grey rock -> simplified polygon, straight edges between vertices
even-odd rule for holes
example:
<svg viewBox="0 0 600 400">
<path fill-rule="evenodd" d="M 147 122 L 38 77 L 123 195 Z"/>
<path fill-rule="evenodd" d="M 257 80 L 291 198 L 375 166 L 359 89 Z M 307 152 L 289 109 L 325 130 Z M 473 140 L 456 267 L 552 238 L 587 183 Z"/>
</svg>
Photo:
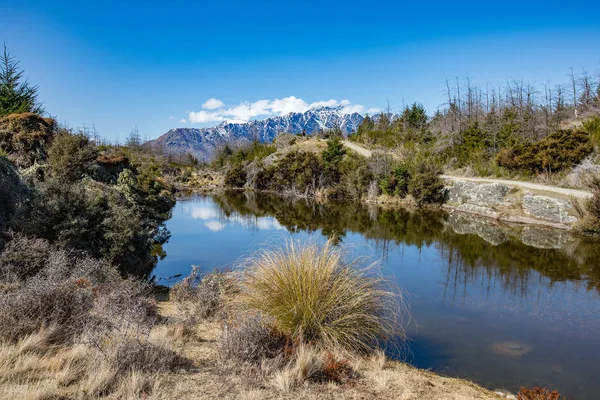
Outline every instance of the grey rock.
<svg viewBox="0 0 600 400">
<path fill-rule="evenodd" d="M 483 184 L 479 184 L 467 181 L 456 181 L 453 186 L 447 188 L 447 199 L 449 203 L 460 204 L 467 203 L 482 206 L 493 206 L 503 201 L 506 195 L 510 192 L 511 188 L 509 186 L 497 183 Z"/>
<path fill-rule="evenodd" d="M 522 203 L 522 208 L 524 213 L 538 219 L 559 223 L 572 223 L 577 221 L 577 218 L 569 214 L 574 210 L 570 203 L 566 200 L 548 197 L 549 196 L 535 195 L 530 193 L 526 193 L 523 198 Z"/>
</svg>

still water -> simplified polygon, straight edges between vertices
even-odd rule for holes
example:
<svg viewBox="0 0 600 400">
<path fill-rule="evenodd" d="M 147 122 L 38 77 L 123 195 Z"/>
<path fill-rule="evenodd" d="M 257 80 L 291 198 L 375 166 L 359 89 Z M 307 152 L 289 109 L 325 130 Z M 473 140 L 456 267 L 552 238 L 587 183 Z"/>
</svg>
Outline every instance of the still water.
<svg viewBox="0 0 600 400">
<path fill-rule="evenodd" d="M 402 358 L 415 366 L 474 381 L 490 389 L 506 389 L 515 392 L 522 386 L 540 386 L 555 389 L 571 399 L 600 399 L 600 243 L 574 237 L 564 232 L 532 227 L 512 227 L 458 214 L 417 213 L 357 204 L 331 203 L 323 205 L 304 200 L 291 201 L 264 195 L 235 193 L 227 195 L 191 197 L 178 202 L 173 217 L 167 225 L 173 235 L 165 248 L 167 256 L 153 271 L 160 283 L 171 285 L 188 273 L 191 265 L 199 265 L 204 270 L 232 265 L 240 258 L 251 254 L 265 244 L 275 244 L 287 238 L 325 240 L 330 236 L 354 254 L 378 260 L 408 295 L 412 319 L 406 330 L 410 339 Z"/>
</svg>

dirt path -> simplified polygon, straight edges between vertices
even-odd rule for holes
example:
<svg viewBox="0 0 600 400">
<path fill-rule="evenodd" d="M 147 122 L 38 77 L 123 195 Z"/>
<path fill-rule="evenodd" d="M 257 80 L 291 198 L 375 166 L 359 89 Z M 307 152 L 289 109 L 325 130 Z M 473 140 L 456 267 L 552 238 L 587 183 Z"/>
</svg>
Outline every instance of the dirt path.
<svg viewBox="0 0 600 400">
<path fill-rule="evenodd" d="M 481 178 L 474 178 L 445 175 L 441 175 L 440 178 L 450 180 L 459 180 L 483 183 L 496 183 L 528 189 L 555 193 L 567 196 L 573 196 L 577 198 L 592 198 L 592 193 L 586 191 L 539 184 L 529 182 L 497 179 Z M 343 139 L 343 145 L 365 157 L 371 157 L 373 152 L 357 144 Z"/>
<path fill-rule="evenodd" d="M 372 156 L 373 152 L 363 147 L 351 142 L 347 140 L 343 140 L 342 142 L 345 146 L 359 154 L 363 156 L 368 158 Z"/>
<path fill-rule="evenodd" d="M 523 188 L 561 194 L 567 196 L 573 196 L 579 198 L 589 198 L 593 196 L 592 193 L 586 191 L 552 186 L 537 184 L 529 182 L 486 178 L 473 178 L 445 175 L 441 175 L 440 178 L 448 180 L 458 180 L 482 183 L 496 183 Z"/>
</svg>

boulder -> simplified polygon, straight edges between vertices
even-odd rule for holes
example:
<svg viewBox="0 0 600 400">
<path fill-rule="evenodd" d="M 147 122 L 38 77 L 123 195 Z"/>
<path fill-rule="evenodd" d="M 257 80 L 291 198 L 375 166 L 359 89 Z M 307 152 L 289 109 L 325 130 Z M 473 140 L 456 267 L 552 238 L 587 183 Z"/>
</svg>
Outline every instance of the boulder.
<svg viewBox="0 0 600 400">
<path fill-rule="evenodd" d="M 572 205 L 567 200 L 554 198 L 541 195 L 535 195 L 531 193 L 526 193 L 523 198 L 522 203 L 522 208 L 524 213 L 535 218 L 547 221 L 559 223 L 572 223 L 577 221 L 576 217 L 570 214 L 573 210 Z"/>
<path fill-rule="evenodd" d="M 498 183 L 482 184 L 466 181 L 456 181 L 453 186 L 446 188 L 447 201 L 450 203 L 461 204 L 467 203 L 487 207 L 493 206 L 503 201 L 505 197 L 510 191 L 511 187 Z"/>
</svg>

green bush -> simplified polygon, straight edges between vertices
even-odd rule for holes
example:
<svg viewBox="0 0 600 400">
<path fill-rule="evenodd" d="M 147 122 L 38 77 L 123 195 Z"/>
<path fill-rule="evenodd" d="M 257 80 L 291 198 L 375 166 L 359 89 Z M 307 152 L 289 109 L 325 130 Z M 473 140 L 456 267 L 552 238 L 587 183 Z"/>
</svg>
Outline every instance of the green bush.
<svg viewBox="0 0 600 400">
<path fill-rule="evenodd" d="M 325 168 L 315 154 L 308 152 L 294 151 L 287 154 L 281 160 L 269 167 L 272 178 L 270 189 L 275 190 L 286 190 L 293 189 L 302 193 L 313 194 L 319 185 L 324 184 L 322 180 L 324 176 Z"/>
<path fill-rule="evenodd" d="M 584 233 L 596 236 L 600 234 L 600 177 L 594 177 L 589 184 L 590 191 L 593 193 L 593 197 L 587 202 L 586 208 L 588 213 L 582 221 L 580 228 Z"/>
<path fill-rule="evenodd" d="M 379 183 L 380 188 L 383 193 L 389 195 L 396 195 L 401 197 L 405 197 L 408 192 L 408 188 L 410 179 L 410 173 L 408 168 L 406 164 L 402 163 L 402 164 L 395 166 L 391 172 L 391 174 L 383 178 Z"/>
<path fill-rule="evenodd" d="M 440 179 L 437 172 L 431 171 L 427 171 L 423 172 L 416 172 L 409 182 L 408 191 L 412 196 L 420 207 L 426 204 L 438 204 L 443 202 L 444 198 L 444 192 L 443 194 L 444 184 Z"/>
<path fill-rule="evenodd" d="M 261 160 L 273 153 L 277 150 L 275 145 L 269 144 L 265 144 L 255 141 L 250 144 L 241 146 L 235 151 L 228 145 L 223 146 L 217 153 L 214 163 L 217 167 L 222 167 L 226 165 L 244 165 L 251 162 Z"/>
<path fill-rule="evenodd" d="M 593 147 L 588 134 L 582 131 L 559 130 L 536 142 L 518 144 L 510 148 L 500 151 L 496 159 L 499 166 L 515 171 L 519 170 L 530 173 L 543 173 L 548 174 L 570 168 L 579 163 L 593 151 Z"/>
<path fill-rule="evenodd" d="M 61 131 L 54 139 L 48 151 L 48 163 L 51 173 L 55 178 L 69 182 L 74 182 L 79 180 L 85 176 L 92 176 L 95 172 L 98 166 L 96 159 L 98 155 L 95 147 L 86 136 L 80 133 L 73 134 L 67 131 Z"/>
<path fill-rule="evenodd" d="M 600 116 L 595 116 L 583 122 L 583 129 L 589 134 L 591 139 L 595 146 L 600 146 Z"/>
<path fill-rule="evenodd" d="M 229 168 L 224 179 L 225 185 L 232 187 L 239 188 L 243 187 L 246 182 L 246 174 L 242 165 L 235 164 Z"/>
</svg>

